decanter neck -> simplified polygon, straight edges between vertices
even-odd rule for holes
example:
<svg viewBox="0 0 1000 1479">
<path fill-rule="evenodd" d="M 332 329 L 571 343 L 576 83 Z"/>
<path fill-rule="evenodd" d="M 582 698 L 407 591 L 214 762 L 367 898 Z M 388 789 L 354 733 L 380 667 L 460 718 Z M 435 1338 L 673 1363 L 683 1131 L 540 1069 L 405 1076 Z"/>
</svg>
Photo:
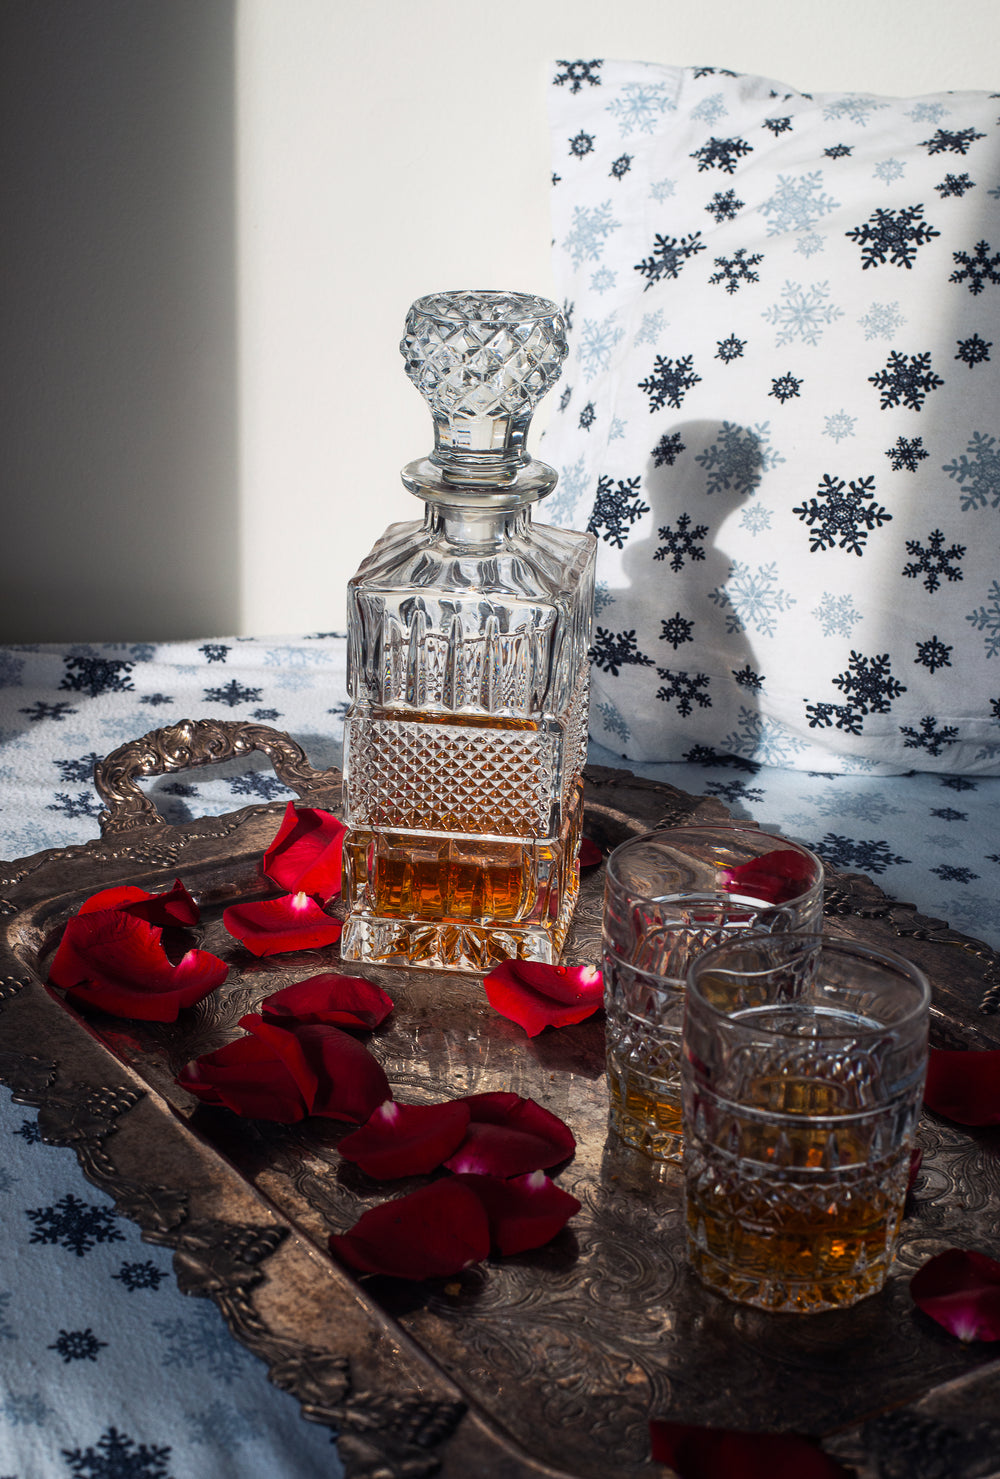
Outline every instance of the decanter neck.
<svg viewBox="0 0 1000 1479">
<path fill-rule="evenodd" d="M 487 465 L 475 464 L 471 467 L 464 460 L 470 454 L 464 454 L 455 471 L 443 468 L 434 456 L 415 461 L 402 468 L 402 481 L 409 491 L 424 500 L 430 510 L 436 509 L 456 527 L 501 529 L 508 517 L 525 510 L 552 490 L 558 478 L 553 468 L 538 460 L 525 460 L 516 467 L 510 476 L 501 478 L 490 477 Z M 492 542 L 494 536 L 488 535 L 485 542 Z"/>
<path fill-rule="evenodd" d="M 498 550 L 513 537 L 526 532 L 531 522 L 531 508 L 527 505 L 514 510 L 496 510 L 472 507 L 459 507 L 427 503 L 424 526 L 432 535 L 444 539 L 448 544 L 457 548 L 482 552 Z"/>
</svg>

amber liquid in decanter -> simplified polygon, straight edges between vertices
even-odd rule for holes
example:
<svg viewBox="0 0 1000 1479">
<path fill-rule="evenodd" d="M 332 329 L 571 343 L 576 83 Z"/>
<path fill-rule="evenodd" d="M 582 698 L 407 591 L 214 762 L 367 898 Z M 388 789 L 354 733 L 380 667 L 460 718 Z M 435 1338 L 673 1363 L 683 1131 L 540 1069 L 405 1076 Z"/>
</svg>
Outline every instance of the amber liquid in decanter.
<svg viewBox="0 0 1000 1479">
<path fill-rule="evenodd" d="M 434 454 L 404 469 L 404 483 L 426 503 L 425 519 L 390 527 L 350 582 L 348 680 L 351 704 L 345 727 L 345 892 L 348 910 L 341 946 L 344 959 L 482 971 L 506 958 L 558 960 L 577 897 L 589 691 L 588 681 L 595 542 L 590 535 L 532 524 L 531 506 L 554 486 L 555 473 L 523 452 L 524 435 L 533 406 L 557 376 L 566 351 L 563 320 L 553 304 L 523 295 L 463 292 L 419 300 L 410 311 L 402 347 L 408 373 L 431 402 L 436 432 Z"/>
</svg>

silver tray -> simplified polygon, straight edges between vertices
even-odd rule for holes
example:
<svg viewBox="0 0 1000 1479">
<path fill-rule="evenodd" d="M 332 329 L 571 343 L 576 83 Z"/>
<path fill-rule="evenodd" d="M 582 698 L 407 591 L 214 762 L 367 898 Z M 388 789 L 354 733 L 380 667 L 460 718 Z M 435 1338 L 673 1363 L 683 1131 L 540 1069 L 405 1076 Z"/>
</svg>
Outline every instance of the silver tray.
<svg viewBox="0 0 1000 1479">
<path fill-rule="evenodd" d="M 810 1432 L 863 1479 L 977 1479 L 1000 1474 L 1000 1351 L 988 1344 L 961 1345 L 913 1307 L 907 1287 L 911 1273 L 937 1250 L 956 1244 L 1000 1257 L 1000 1131 L 967 1132 L 925 1113 L 921 1123 L 922 1169 L 909 1205 L 896 1268 L 884 1291 L 851 1310 L 807 1317 L 769 1315 L 732 1305 L 703 1290 L 685 1265 L 679 1177 L 608 1140 L 602 1017 L 532 1039 L 487 1007 L 478 976 L 356 966 L 392 996 L 396 1010 L 370 1042 L 400 1099 L 415 1102 L 502 1088 L 535 1098 L 568 1120 L 579 1148 L 557 1180 L 584 1205 L 555 1241 L 534 1253 L 484 1262 L 454 1279 L 417 1282 L 352 1277 L 327 1255 L 328 1234 L 347 1229 L 365 1207 L 416 1183 L 380 1185 L 337 1157 L 337 1141 L 347 1128 L 323 1120 L 282 1127 L 199 1106 L 173 1082 L 180 1065 L 238 1035 L 237 1019 L 279 986 L 337 964 L 337 948 L 255 960 L 222 930 L 223 906 L 261 893 L 257 859 L 276 833 L 284 806 L 277 802 L 179 826 L 166 825 L 135 781 L 264 750 L 280 778 L 308 804 L 340 809 L 340 772 L 315 770 L 289 736 L 261 725 L 188 720 L 121 747 L 97 767 L 96 785 L 105 803 L 101 839 L 0 865 L 0 1075 L 20 1102 L 37 1106 L 44 1140 L 74 1147 L 84 1172 L 152 1242 L 171 1247 L 180 1289 L 216 1300 L 235 1337 L 267 1363 L 271 1380 L 297 1397 L 305 1419 L 329 1426 L 351 1479 L 414 1479 L 436 1472 L 454 1479 L 640 1479 L 665 1472 L 648 1459 L 649 1417 L 744 1429 Z M 71 1011 L 43 982 L 64 922 L 92 892 L 119 882 L 165 888 L 180 875 L 203 907 L 199 943 L 231 962 L 225 986 L 173 1025 L 144 1024 Z M 826 928 L 907 954 L 927 971 L 934 986 L 933 1037 L 940 1046 L 1000 1046 L 1000 958 L 987 946 L 888 898 L 867 877 L 826 871 Z M 655 826 L 729 818 L 723 804 L 614 770 L 587 769 L 587 833 L 604 848 Z M 597 962 L 603 868 L 587 872 L 565 959 Z"/>
</svg>

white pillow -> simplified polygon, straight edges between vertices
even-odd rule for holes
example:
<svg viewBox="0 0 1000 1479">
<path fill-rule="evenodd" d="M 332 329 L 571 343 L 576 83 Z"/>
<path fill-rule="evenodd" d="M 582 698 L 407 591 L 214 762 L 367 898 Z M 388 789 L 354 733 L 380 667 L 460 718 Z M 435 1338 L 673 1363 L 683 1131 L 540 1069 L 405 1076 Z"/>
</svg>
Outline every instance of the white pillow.
<svg viewBox="0 0 1000 1479">
<path fill-rule="evenodd" d="M 593 737 L 635 761 L 677 760 L 710 750 L 802 769 L 1000 773 L 1000 96 L 972 93 L 894 99 L 853 94 L 808 95 L 779 83 L 712 68 L 680 68 L 640 62 L 555 62 L 550 91 L 555 273 L 571 321 L 571 355 L 541 452 L 562 478 L 538 517 L 597 533 L 599 595 L 593 653 Z"/>
</svg>

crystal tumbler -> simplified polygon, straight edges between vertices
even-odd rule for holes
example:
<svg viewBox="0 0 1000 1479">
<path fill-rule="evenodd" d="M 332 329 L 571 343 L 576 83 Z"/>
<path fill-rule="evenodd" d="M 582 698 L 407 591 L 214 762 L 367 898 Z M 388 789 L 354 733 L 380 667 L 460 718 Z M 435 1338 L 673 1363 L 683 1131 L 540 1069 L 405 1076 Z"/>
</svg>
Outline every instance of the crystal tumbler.
<svg viewBox="0 0 1000 1479">
<path fill-rule="evenodd" d="M 679 827 L 632 838 L 614 850 L 607 863 L 603 924 L 607 1057 L 611 1130 L 628 1144 L 657 1160 L 681 1160 L 680 1048 L 685 984 L 689 964 L 698 952 L 731 935 L 753 929 L 780 932 L 817 930 L 822 916 L 823 868 L 821 860 L 807 849 L 749 825 L 723 824 Z"/>
<path fill-rule="evenodd" d="M 927 1057 L 929 987 L 923 972 L 900 956 L 828 936 L 799 936 L 733 938 L 701 954 L 690 967 L 687 990 L 682 1053 L 684 1160 L 688 1248 L 692 1266 L 706 1285 L 736 1301 L 770 1310 L 808 1313 L 849 1306 L 882 1288 L 892 1261 L 909 1179 L 911 1144 L 920 1110 Z"/>
</svg>

